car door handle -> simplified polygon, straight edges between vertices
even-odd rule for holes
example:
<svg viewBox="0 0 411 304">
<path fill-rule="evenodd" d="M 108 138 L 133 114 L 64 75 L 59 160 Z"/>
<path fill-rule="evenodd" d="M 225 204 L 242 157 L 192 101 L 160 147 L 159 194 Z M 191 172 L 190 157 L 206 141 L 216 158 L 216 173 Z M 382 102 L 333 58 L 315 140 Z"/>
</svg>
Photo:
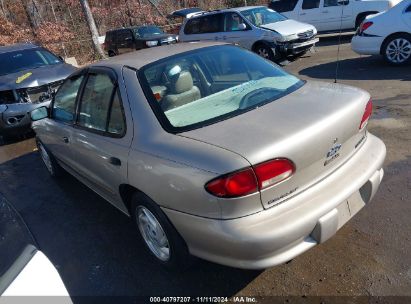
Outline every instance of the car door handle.
<svg viewBox="0 0 411 304">
<path fill-rule="evenodd" d="M 217 36 L 213 39 L 218 40 L 219 40 L 219 37 Z"/>
<path fill-rule="evenodd" d="M 306 13 L 300 13 L 300 16 L 306 15 Z"/>
<path fill-rule="evenodd" d="M 226 40 L 228 38 L 225 36 L 223 36 L 223 40 Z"/>
<path fill-rule="evenodd" d="M 330 11 L 326 10 L 324 11 L 321 12 L 323 13 L 328 13 Z"/>
<path fill-rule="evenodd" d="M 121 160 L 115 157 L 110 157 L 109 159 L 109 163 L 115 166 L 121 166 Z"/>
<path fill-rule="evenodd" d="M 69 143 L 69 138 L 67 137 L 63 137 L 62 140 L 64 143 Z"/>
</svg>

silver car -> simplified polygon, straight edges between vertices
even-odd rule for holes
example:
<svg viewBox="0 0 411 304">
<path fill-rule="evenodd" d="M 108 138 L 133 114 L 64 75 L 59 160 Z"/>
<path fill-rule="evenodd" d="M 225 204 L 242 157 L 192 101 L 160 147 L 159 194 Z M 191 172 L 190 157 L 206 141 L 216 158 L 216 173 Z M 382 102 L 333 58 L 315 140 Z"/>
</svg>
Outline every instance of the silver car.
<svg viewBox="0 0 411 304">
<path fill-rule="evenodd" d="M 60 58 L 43 48 L 31 43 L 23 43 L 6 46 L 0 46 L 0 139 L 7 136 L 22 135 L 30 130 L 30 126 L 31 122 L 28 113 L 38 107 L 50 104 L 52 96 L 64 79 L 74 71 L 75 67 L 67 64 Z"/>
<path fill-rule="evenodd" d="M 96 63 L 71 75 L 59 89 L 50 108 L 40 108 L 31 113 L 41 156 L 51 175 L 57 176 L 63 168 L 133 219 L 148 250 L 160 262 L 169 267 L 180 267 L 187 264 L 191 255 L 222 264 L 240 268 L 261 269 L 284 263 L 329 238 L 373 198 L 383 177 L 382 167 L 386 152 L 384 142 L 367 132 L 366 126 L 372 111 L 370 95 L 363 90 L 338 84 L 303 81 L 287 73 L 273 63 L 237 46 L 208 43 L 181 43 L 124 55 Z"/>
<path fill-rule="evenodd" d="M 316 36 L 317 32 L 316 28 L 309 24 L 290 19 L 279 13 L 266 7 L 260 6 L 247 6 L 207 12 L 200 12 L 185 21 L 180 30 L 179 37 L 179 41 L 185 42 L 204 41 L 221 41 L 239 45 L 247 49 L 255 52 L 267 59 L 279 61 L 288 57 L 303 54 L 313 47 L 319 40 Z"/>
</svg>

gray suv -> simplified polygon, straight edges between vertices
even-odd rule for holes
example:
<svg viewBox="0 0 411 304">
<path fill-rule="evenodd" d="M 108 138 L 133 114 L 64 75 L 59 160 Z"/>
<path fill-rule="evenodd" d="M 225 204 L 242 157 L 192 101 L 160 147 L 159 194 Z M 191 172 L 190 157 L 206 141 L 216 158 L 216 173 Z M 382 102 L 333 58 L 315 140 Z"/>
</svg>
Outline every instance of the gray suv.
<svg viewBox="0 0 411 304">
<path fill-rule="evenodd" d="M 47 50 L 36 45 L 27 43 L 29 44 L 17 44 L 9 46 L 0 47 L 0 139 L 5 137 L 12 136 L 21 135 L 30 130 L 31 121 L 28 112 L 40 106 L 48 105 L 55 92 L 58 88 L 64 79 L 74 71 L 75 67 L 65 63 L 62 58 L 58 57 Z"/>
</svg>

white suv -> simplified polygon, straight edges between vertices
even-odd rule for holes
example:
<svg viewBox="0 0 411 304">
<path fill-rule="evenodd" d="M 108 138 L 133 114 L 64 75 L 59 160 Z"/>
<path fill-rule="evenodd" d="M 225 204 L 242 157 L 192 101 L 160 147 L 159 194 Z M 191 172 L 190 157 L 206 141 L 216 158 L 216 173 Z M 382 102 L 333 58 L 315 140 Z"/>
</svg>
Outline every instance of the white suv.
<svg viewBox="0 0 411 304">
<path fill-rule="evenodd" d="M 277 60 L 282 59 L 288 56 L 302 54 L 314 46 L 318 39 L 316 37 L 317 31 L 315 27 L 311 25 L 292 20 L 266 7 L 260 6 L 254 7 L 244 7 L 204 12 L 186 20 L 180 30 L 179 36 L 179 40 L 183 42 L 204 41 L 221 41 L 236 44 L 253 51 L 265 58 L 272 60 Z"/>
</svg>

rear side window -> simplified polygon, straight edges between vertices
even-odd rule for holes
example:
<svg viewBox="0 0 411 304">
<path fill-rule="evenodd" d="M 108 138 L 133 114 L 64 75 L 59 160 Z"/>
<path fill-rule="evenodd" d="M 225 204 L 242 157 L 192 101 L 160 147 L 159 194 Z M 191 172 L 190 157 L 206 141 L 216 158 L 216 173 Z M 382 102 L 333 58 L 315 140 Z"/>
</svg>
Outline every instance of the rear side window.
<svg viewBox="0 0 411 304">
<path fill-rule="evenodd" d="M 108 75 L 100 73 L 101 74 L 90 74 L 87 80 L 81 99 L 77 124 L 88 129 L 103 132 L 107 132 L 113 134 L 122 135 L 125 130 L 124 117 L 119 96 L 118 90 L 116 86 Z"/>
<path fill-rule="evenodd" d="M 53 118 L 56 120 L 69 123 L 73 122 L 75 111 L 76 100 L 79 89 L 81 84 L 84 77 L 83 75 L 71 78 L 65 81 L 60 88 L 55 96 L 53 106 Z"/>
<path fill-rule="evenodd" d="M 312 9 L 319 8 L 320 4 L 320 0 L 304 0 L 302 5 L 302 9 L 306 10 L 307 9 Z"/>
<path fill-rule="evenodd" d="M 222 26 L 222 14 L 212 14 L 214 15 L 209 15 L 189 20 L 186 25 L 184 31 L 185 34 L 197 34 L 212 33 L 221 32 L 223 31 Z"/>
<path fill-rule="evenodd" d="M 298 0 L 273 0 L 269 5 L 270 8 L 278 12 L 286 12 L 293 11 L 295 7 L 298 2 Z"/>
</svg>

